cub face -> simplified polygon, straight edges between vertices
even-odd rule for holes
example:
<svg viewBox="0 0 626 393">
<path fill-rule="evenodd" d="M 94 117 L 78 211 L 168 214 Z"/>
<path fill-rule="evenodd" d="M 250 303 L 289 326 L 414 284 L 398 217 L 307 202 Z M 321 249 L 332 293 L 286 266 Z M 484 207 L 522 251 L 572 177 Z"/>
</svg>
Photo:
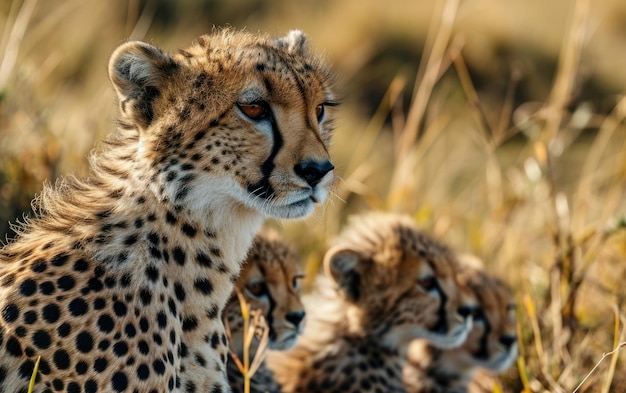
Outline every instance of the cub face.
<svg viewBox="0 0 626 393">
<path fill-rule="evenodd" d="M 325 201 L 334 175 L 328 152 L 328 146 L 333 126 L 333 108 L 336 104 L 332 74 L 319 58 L 308 52 L 306 37 L 297 30 L 278 40 L 227 30 L 214 34 L 200 37 L 194 45 L 172 56 L 146 43 L 130 42 L 119 47 L 112 55 L 109 66 L 110 77 L 119 97 L 121 112 L 120 128 L 139 129 L 137 160 L 148 160 L 152 169 L 153 190 L 157 197 L 193 215 L 205 213 L 214 201 L 247 207 L 267 216 L 295 219 L 312 213 L 315 204 Z"/>
<path fill-rule="evenodd" d="M 233 296 L 228 303 L 224 315 L 227 320 L 231 330 L 231 334 L 239 357 L 243 352 L 243 323 L 240 304 L 236 292 L 242 295 L 251 310 L 259 310 L 264 317 L 269 331 L 269 348 L 275 350 L 285 350 L 292 347 L 303 329 L 305 313 L 300 297 L 300 281 L 303 277 L 301 270 L 298 256 L 282 239 L 277 232 L 265 227 L 256 237 L 236 284 Z"/>
<path fill-rule="evenodd" d="M 485 369 L 494 372 L 502 372 L 509 368 L 514 362 L 518 352 L 517 343 L 515 304 L 513 295 L 509 287 L 501 281 L 489 276 L 484 271 L 466 267 L 460 272 L 460 279 L 468 283 L 478 300 L 478 307 L 474 315 L 474 325 L 465 344 L 458 350 L 468 356 L 467 362 L 473 366 Z M 457 354 L 457 358 L 463 354 Z"/>
<path fill-rule="evenodd" d="M 472 293 L 456 281 L 453 256 L 445 247 L 421 233 L 409 218 L 391 214 L 370 214 L 352 220 L 336 245 L 326 253 L 324 262 L 327 273 L 337 284 L 347 301 L 357 306 L 364 315 L 370 315 L 371 333 L 382 338 L 382 343 L 393 349 L 401 349 L 414 339 L 421 338 L 440 348 L 452 348 L 463 344 L 471 327 L 471 316 L 477 302 Z"/>
</svg>

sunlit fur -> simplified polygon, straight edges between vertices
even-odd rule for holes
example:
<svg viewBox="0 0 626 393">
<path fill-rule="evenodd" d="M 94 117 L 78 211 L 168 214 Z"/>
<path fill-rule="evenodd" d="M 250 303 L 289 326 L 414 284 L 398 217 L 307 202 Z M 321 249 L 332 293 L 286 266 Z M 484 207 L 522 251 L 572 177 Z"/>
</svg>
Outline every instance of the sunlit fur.
<svg viewBox="0 0 626 393">
<path fill-rule="evenodd" d="M 450 350 L 441 350 L 432 346 L 424 340 L 417 340 L 411 343 L 407 352 L 409 361 L 404 371 L 405 386 L 408 393 L 425 393 L 429 392 L 462 393 L 467 391 L 477 371 L 482 370 L 494 373 L 503 372 L 512 365 L 517 356 L 515 305 L 513 296 L 509 288 L 501 281 L 488 276 L 482 269 L 464 264 L 459 270 L 458 281 L 465 283 L 474 291 L 479 302 L 479 310 L 474 320 L 473 328 L 466 341 L 461 347 Z"/>
<path fill-rule="evenodd" d="M 317 292 L 305 298 L 305 309 L 310 310 L 305 331 L 291 351 L 269 354 L 267 362 L 283 392 L 309 392 L 332 391 L 353 392 L 370 391 L 402 391 L 402 366 L 405 360 L 405 346 L 416 338 L 426 338 L 436 345 L 447 347 L 457 346 L 463 344 L 471 326 L 471 319 L 464 319 L 456 312 L 460 305 L 474 306 L 476 302 L 472 293 L 455 280 L 454 255 L 443 245 L 420 232 L 410 218 L 393 214 L 372 213 L 352 218 L 324 258 L 326 277 L 318 280 Z M 430 282 L 435 289 L 430 290 L 420 287 L 420 283 Z"/>
</svg>

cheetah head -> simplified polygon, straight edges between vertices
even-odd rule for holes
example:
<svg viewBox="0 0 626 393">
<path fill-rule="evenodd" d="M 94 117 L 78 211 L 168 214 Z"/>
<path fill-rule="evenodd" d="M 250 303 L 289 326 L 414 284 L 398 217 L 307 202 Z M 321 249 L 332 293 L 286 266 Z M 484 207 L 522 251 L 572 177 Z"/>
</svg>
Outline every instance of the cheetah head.
<svg viewBox="0 0 626 393">
<path fill-rule="evenodd" d="M 139 172 L 146 168 L 156 197 L 193 217 L 220 210 L 224 206 L 243 207 L 267 216 L 279 218 L 297 218 L 311 214 L 315 205 L 326 201 L 334 177 L 333 166 L 329 158 L 328 148 L 333 126 L 334 107 L 337 103 L 333 85 L 333 76 L 322 60 L 308 51 L 306 38 L 302 32 L 293 31 L 283 38 L 275 39 L 226 29 L 200 38 L 191 47 L 170 55 L 144 42 L 129 42 L 122 45 L 113 53 L 109 65 L 109 76 L 118 95 L 121 110 L 120 129 L 137 131 L 135 160 L 140 163 Z M 220 209 L 210 209 L 219 203 Z"/>
<path fill-rule="evenodd" d="M 402 351 L 413 339 L 425 339 L 438 348 L 456 348 L 465 341 L 472 325 L 472 315 L 476 302 L 470 291 L 459 285 L 455 278 L 452 254 L 447 248 L 418 231 L 410 218 L 398 215 L 376 213 L 353 218 L 335 246 L 325 254 L 324 264 L 327 274 L 334 280 L 347 302 L 352 305 L 354 314 L 360 315 L 364 330 L 390 349 Z"/>
<path fill-rule="evenodd" d="M 478 306 L 474 315 L 474 325 L 466 341 L 455 356 L 454 362 L 465 362 L 468 367 L 482 368 L 495 372 L 502 372 L 509 368 L 517 356 L 517 340 L 515 306 L 514 298 L 509 287 L 501 281 L 486 274 L 483 270 L 464 265 L 459 274 L 459 280 L 467 284 L 475 294 L 478 302 Z"/>
</svg>

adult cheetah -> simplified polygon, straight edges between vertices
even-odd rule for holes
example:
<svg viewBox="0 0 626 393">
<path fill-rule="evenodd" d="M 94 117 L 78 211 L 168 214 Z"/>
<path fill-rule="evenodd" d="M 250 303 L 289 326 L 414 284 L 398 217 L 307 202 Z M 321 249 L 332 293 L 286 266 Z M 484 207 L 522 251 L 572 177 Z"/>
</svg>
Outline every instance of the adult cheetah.
<svg viewBox="0 0 626 393">
<path fill-rule="evenodd" d="M 201 37 L 189 47 L 171 55 L 143 42 L 125 42 L 111 56 L 108 73 L 119 99 L 120 113 L 117 130 L 90 160 L 91 174 L 83 179 L 69 177 L 45 188 L 34 204 L 35 215 L 22 225 L 16 238 L 0 250 L 0 392 L 25 392 L 37 357 L 41 357 L 35 392 L 228 392 L 226 371 L 227 345 L 221 314 L 254 236 L 266 217 L 299 218 L 307 215 L 327 197 L 334 175 L 327 148 L 333 126 L 333 108 L 336 103 L 332 74 L 322 60 L 307 49 L 307 38 L 298 30 L 278 39 L 226 29 Z"/>
<path fill-rule="evenodd" d="M 406 347 L 415 338 L 424 338 L 437 347 L 452 348 L 463 344 L 471 327 L 471 316 L 477 302 L 470 290 L 455 279 L 455 255 L 441 244 L 419 231 L 410 218 L 394 214 L 370 213 L 353 219 L 324 257 L 324 266 L 328 280 L 319 280 L 318 293 L 307 299 L 317 307 L 310 307 L 304 332 L 291 351 L 269 353 L 266 362 L 282 392 L 288 393 L 321 392 L 404 392 L 402 372 L 406 359 Z"/>
</svg>

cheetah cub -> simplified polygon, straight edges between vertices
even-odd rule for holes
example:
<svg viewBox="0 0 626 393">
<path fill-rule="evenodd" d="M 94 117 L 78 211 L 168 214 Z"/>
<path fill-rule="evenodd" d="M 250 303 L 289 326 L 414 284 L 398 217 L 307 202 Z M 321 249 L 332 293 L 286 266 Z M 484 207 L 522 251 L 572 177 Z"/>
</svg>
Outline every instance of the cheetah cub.
<svg viewBox="0 0 626 393">
<path fill-rule="evenodd" d="M 373 213 L 351 219 L 348 226 L 325 256 L 324 267 L 328 279 L 320 282 L 319 293 L 310 298 L 311 309 L 305 330 L 292 351 L 268 354 L 267 364 L 283 392 L 316 392 L 331 391 L 354 392 L 403 392 L 402 369 L 406 355 L 405 348 L 414 339 L 423 338 L 440 348 L 452 348 L 463 344 L 471 327 L 471 314 L 476 301 L 470 291 L 455 280 L 454 256 L 447 248 L 420 232 L 409 217 L 391 214 Z"/>
<path fill-rule="evenodd" d="M 279 351 L 291 348 L 295 343 L 304 325 L 305 312 L 301 302 L 299 285 L 303 275 L 300 268 L 300 260 L 295 252 L 275 230 L 265 227 L 255 238 L 254 243 L 244 264 L 238 281 L 235 285 L 235 290 L 224 311 L 224 319 L 227 320 L 237 357 L 243 361 L 243 326 L 242 312 L 237 292 L 241 294 L 251 310 L 259 310 L 264 318 L 267 331 L 268 349 Z M 251 379 L 251 392 L 277 391 L 278 387 L 273 382 L 271 377 L 263 362 Z M 228 360 L 228 376 L 231 389 L 235 392 L 244 392 L 243 376 L 233 359 Z M 256 337 L 252 342 L 249 355 L 250 362 L 255 358 L 260 337 Z"/>
<path fill-rule="evenodd" d="M 44 190 L 34 204 L 35 216 L 21 226 L 18 237 L 0 250 L 0 392 L 25 392 L 37 357 L 42 356 L 34 392 L 64 391 L 69 392 L 229 392 L 226 370 L 228 347 L 221 315 L 255 234 L 266 217 L 300 218 L 308 215 L 327 198 L 334 175 L 328 152 L 336 100 L 331 72 L 321 59 L 309 51 L 307 38 L 298 30 L 278 39 L 226 29 L 201 37 L 189 47 L 171 55 L 143 42 L 127 42 L 115 50 L 109 62 L 109 76 L 119 99 L 120 115 L 117 129 L 90 160 L 91 172 L 85 179 L 69 177 Z"/>
<path fill-rule="evenodd" d="M 443 350 L 434 347 L 424 340 L 416 340 L 410 344 L 408 352 L 408 362 L 403 372 L 407 393 L 462 393 L 470 391 L 473 385 L 478 389 L 477 379 L 489 379 L 485 374 L 476 375 L 479 370 L 495 373 L 503 372 L 511 366 L 517 356 L 517 345 L 515 307 L 513 296 L 508 286 L 499 280 L 489 276 L 481 269 L 468 263 L 464 263 L 459 267 L 458 280 L 468 285 L 475 294 L 479 302 L 473 318 L 473 327 L 466 341 L 461 347 L 450 350 Z M 468 262 L 469 258 L 464 257 L 461 262 Z"/>
</svg>

